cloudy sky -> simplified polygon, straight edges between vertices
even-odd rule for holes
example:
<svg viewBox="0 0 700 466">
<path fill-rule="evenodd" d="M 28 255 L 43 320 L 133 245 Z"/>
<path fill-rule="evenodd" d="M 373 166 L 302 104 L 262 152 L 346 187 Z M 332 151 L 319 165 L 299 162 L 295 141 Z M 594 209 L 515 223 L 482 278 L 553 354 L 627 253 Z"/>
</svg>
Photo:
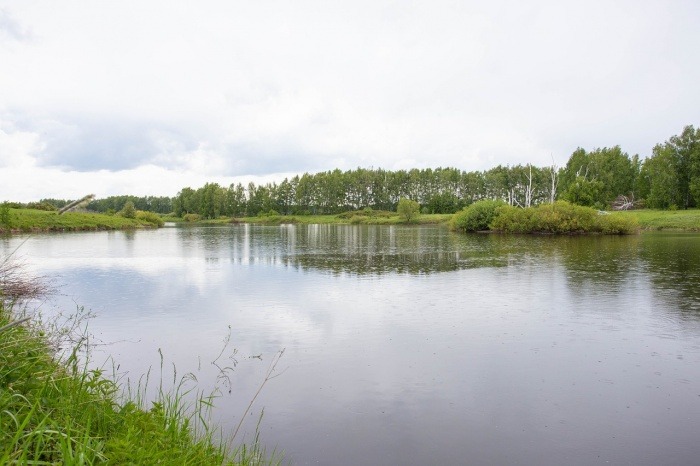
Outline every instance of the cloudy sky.
<svg viewBox="0 0 700 466">
<path fill-rule="evenodd" d="M 174 195 L 184 186 L 199 187 L 209 180 L 221 183 L 280 180 L 290 174 L 362 167 L 400 169 L 451 166 L 466 170 L 484 170 L 500 164 L 564 165 L 573 149 L 620 145 L 627 153 L 648 156 L 653 146 L 680 132 L 686 124 L 700 125 L 700 3 L 696 1 L 510 1 L 268 0 L 132 1 L 0 0 L 0 200 L 28 201 L 46 197 L 75 198 L 91 192 L 100 197 L 117 194 Z"/>
</svg>

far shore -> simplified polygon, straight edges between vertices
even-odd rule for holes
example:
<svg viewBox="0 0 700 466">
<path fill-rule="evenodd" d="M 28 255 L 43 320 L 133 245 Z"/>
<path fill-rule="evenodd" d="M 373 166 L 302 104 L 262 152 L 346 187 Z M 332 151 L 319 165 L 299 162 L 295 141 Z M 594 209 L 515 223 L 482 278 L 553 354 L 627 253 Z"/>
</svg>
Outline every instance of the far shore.
<svg viewBox="0 0 700 466">
<path fill-rule="evenodd" d="M 11 209 L 11 226 L 0 225 L 0 234 L 18 234 L 52 232 L 124 230 L 155 228 L 159 225 L 141 219 L 89 212 L 70 212 L 60 215 L 56 213 L 29 209 Z M 195 219 L 189 222 L 181 218 L 170 215 L 161 215 L 162 221 L 200 225 L 221 225 L 242 223 L 268 225 L 299 224 L 309 225 L 313 224 L 376 225 L 448 225 L 453 214 L 422 214 L 410 222 L 405 222 L 396 212 L 360 210 L 338 214 L 316 215 L 267 215 L 251 217 L 222 217 L 215 219 Z M 676 231 L 695 232 L 700 231 L 700 209 L 678 210 L 663 210 L 642 209 L 619 212 L 623 215 L 636 217 L 642 231 Z"/>
</svg>

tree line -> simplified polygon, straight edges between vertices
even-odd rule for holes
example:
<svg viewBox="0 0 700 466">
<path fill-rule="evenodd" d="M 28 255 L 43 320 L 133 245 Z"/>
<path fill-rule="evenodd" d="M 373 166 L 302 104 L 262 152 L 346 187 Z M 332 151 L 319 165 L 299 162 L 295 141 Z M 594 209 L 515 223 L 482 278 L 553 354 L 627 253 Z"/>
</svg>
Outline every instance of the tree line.
<svg viewBox="0 0 700 466">
<path fill-rule="evenodd" d="M 222 216 L 252 216 L 270 212 L 282 214 L 331 214 L 364 208 L 395 211 L 401 198 L 410 199 L 419 203 L 423 213 L 453 213 L 477 201 L 487 199 L 502 200 L 510 205 L 526 207 L 557 200 L 565 200 L 575 204 L 603 209 L 609 208 L 621 197 L 625 199 L 627 207 L 672 208 L 691 208 L 700 206 L 700 127 L 686 126 L 681 133 L 654 147 L 651 156 L 643 160 L 637 155 L 630 156 L 618 146 L 594 149 L 590 151 L 580 148 L 572 153 L 564 167 L 523 165 L 507 166 L 500 165 L 489 170 L 468 172 L 454 168 L 418 169 L 393 171 L 361 168 L 347 171 L 335 170 L 297 176 L 276 183 L 221 186 L 211 182 L 198 189 L 183 188 L 173 200 L 173 211 L 179 216 L 193 212 L 207 219 Z"/>
<path fill-rule="evenodd" d="M 137 209 L 178 215 L 197 214 L 203 218 L 253 216 L 270 213 L 286 215 L 333 214 L 365 208 L 395 211 L 402 198 L 419 202 L 422 213 L 453 213 L 477 201 L 486 199 L 501 200 L 513 206 L 527 207 L 557 200 L 565 200 L 575 204 L 607 210 L 622 196 L 626 201 L 625 206 L 645 206 L 651 208 L 691 208 L 700 206 L 700 127 L 686 126 L 681 133 L 654 147 L 651 156 L 643 160 L 637 155 L 630 156 L 618 146 L 586 150 L 579 148 L 572 153 L 565 167 L 524 165 L 506 166 L 500 165 L 489 170 L 469 172 L 449 167 L 390 171 L 379 168 L 360 168 L 344 171 L 338 169 L 312 174 L 308 173 L 265 184 L 232 184 L 227 187 L 212 182 L 197 189 L 185 187 L 174 197 L 156 197 L 116 196 L 95 200 L 89 204 L 88 209 L 101 212 L 119 211 L 130 200 Z"/>
</svg>

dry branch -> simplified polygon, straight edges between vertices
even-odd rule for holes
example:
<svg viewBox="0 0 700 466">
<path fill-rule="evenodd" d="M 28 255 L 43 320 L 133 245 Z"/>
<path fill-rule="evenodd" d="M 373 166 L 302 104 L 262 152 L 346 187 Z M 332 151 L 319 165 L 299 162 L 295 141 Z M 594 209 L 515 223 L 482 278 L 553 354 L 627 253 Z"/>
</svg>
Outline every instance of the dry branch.
<svg viewBox="0 0 700 466">
<path fill-rule="evenodd" d="M 28 274 L 22 264 L 8 257 L 4 259 L 0 260 L 0 300 L 6 302 L 14 302 L 35 299 L 44 296 L 50 292 L 50 287 L 41 279 L 37 277 L 33 277 Z"/>
<path fill-rule="evenodd" d="M 80 199 L 79 199 L 68 204 L 59 210 L 58 213 L 59 215 L 63 213 L 72 209 L 80 207 L 86 205 L 95 198 L 95 194 L 89 194 Z"/>
</svg>

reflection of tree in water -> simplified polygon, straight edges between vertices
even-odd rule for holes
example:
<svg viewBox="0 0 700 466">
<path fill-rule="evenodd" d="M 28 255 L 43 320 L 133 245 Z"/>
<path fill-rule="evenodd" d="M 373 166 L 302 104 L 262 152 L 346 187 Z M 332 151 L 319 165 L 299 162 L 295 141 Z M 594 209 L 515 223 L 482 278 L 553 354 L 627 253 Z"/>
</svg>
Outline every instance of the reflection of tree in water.
<svg viewBox="0 0 700 466">
<path fill-rule="evenodd" d="M 685 234 L 662 233 L 643 235 L 639 255 L 643 260 L 655 290 L 655 295 L 660 296 L 667 300 L 672 300 L 675 307 L 688 317 L 700 317 L 700 237 L 696 234 Z"/>
<path fill-rule="evenodd" d="M 377 275 L 391 273 L 425 274 L 439 272 L 445 272 L 469 268 L 505 266 L 504 261 L 494 258 L 477 258 L 463 259 L 458 251 L 448 253 L 392 254 L 357 255 L 300 255 L 287 257 L 285 261 L 287 265 L 302 268 L 309 268 L 326 270 L 336 274 L 348 273 L 362 275 Z"/>
<path fill-rule="evenodd" d="M 627 290 L 632 282 L 649 276 L 658 293 L 677 301 L 672 306 L 700 314 L 700 238 L 696 235 L 644 235 L 619 237 L 613 236 L 521 236 L 490 234 L 467 235 L 452 233 L 443 227 L 433 226 L 417 227 L 362 225 L 227 225 L 212 227 L 181 227 L 178 236 L 184 247 L 203 250 L 207 259 L 227 259 L 235 262 L 274 264 L 324 271 L 336 274 L 374 275 L 395 273 L 426 274 L 482 267 L 520 266 L 541 268 L 564 267 L 567 285 L 575 297 L 602 290 L 615 292 Z"/>
<path fill-rule="evenodd" d="M 422 274 L 451 271 L 468 268 L 502 266 L 508 264 L 504 257 L 494 253 L 490 239 L 484 236 L 467 238 L 463 235 L 454 234 L 441 227 L 416 227 L 357 225 L 353 226 L 337 225 L 313 225 L 296 231 L 296 245 L 295 252 L 286 256 L 285 264 L 296 267 L 325 270 L 333 273 L 372 274 L 401 273 Z"/>
<path fill-rule="evenodd" d="M 185 248 L 201 249 L 220 258 L 227 258 L 235 260 L 264 259 L 279 257 L 283 255 L 287 246 L 279 229 L 285 227 L 260 226 L 244 224 L 236 225 L 186 226 L 179 227 L 178 235 Z"/>
<path fill-rule="evenodd" d="M 583 295 L 600 292 L 624 292 L 635 289 L 642 283 L 651 283 L 653 299 L 658 299 L 659 306 L 670 309 L 677 309 L 687 316 L 700 317 L 700 237 L 696 234 L 673 234 L 669 233 L 653 234 L 646 233 L 634 236 L 604 236 L 560 238 L 555 242 L 562 265 L 566 268 L 568 286 L 574 295 Z"/>
<path fill-rule="evenodd" d="M 225 225 L 198 227 L 186 226 L 179 228 L 178 235 L 185 248 L 201 249 L 218 257 L 231 259 L 237 262 L 282 263 L 299 267 L 358 274 L 409 273 L 423 274 L 481 267 L 498 267 L 530 263 L 539 265 L 550 264 L 554 257 L 568 254 L 567 244 L 579 244 L 588 238 L 537 237 L 490 234 L 476 234 L 468 235 L 452 233 L 444 227 L 434 226 L 417 227 L 365 225 Z"/>
<path fill-rule="evenodd" d="M 566 270 L 568 282 L 572 290 L 579 293 L 588 291 L 588 285 L 603 286 L 609 290 L 619 290 L 640 271 L 639 250 L 640 236 L 575 236 L 573 237 L 560 237 L 555 239 L 556 253 Z"/>
</svg>

